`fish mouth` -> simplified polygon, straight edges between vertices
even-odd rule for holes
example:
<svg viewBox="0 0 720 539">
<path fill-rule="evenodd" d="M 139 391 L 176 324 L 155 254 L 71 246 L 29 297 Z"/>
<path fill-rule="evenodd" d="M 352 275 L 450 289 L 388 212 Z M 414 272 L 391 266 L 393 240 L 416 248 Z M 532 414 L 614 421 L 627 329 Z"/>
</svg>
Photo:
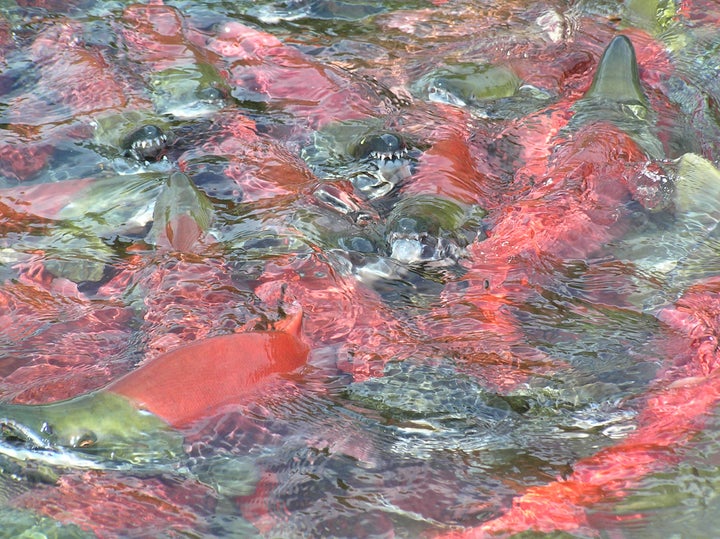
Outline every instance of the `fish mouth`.
<svg viewBox="0 0 720 539">
<path fill-rule="evenodd" d="M 0 418 L 0 440 L 5 444 L 17 447 L 22 447 L 32 450 L 47 450 L 52 448 L 48 440 L 27 426 L 10 418 Z"/>
<path fill-rule="evenodd" d="M 144 156 L 144 157 L 157 155 L 164 147 L 167 141 L 167 136 L 163 134 L 159 136 L 151 139 L 145 139 L 133 142 L 130 148 L 130 151 L 136 154 Z"/>
<path fill-rule="evenodd" d="M 0 418 L 0 474 L 4 473 L 8 467 L 4 465 L 2 461 L 14 463 L 13 467 L 21 469 L 20 476 L 24 474 L 33 479 L 37 474 L 31 471 L 39 466 L 44 467 L 50 467 L 45 472 L 77 469 L 90 470 L 122 470 L 137 469 L 142 470 L 146 468 L 150 470 L 163 469 L 161 465 L 150 464 L 146 466 L 99 457 L 83 450 L 82 440 L 78 445 L 78 449 L 67 449 L 54 443 L 49 439 L 53 434 L 50 426 L 44 422 L 39 432 L 18 421 L 8 418 Z"/>
<path fill-rule="evenodd" d="M 444 87 L 442 82 L 432 83 L 429 85 L 427 90 L 428 94 L 428 100 L 432 102 L 449 105 L 460 107 L 467 107 L 468 103 L 464 100 L 456 95 L 450 90 Z"/>
<path fill-rule="evenodd" d="M 350 153 L 354 158 L 362 160 L 377 160 L 382 161 L 399 159 L 407 157 L 408 152 L 407 143 L 401 135 L 390 132 L 383 132 L 385 133 L 368 135 L 361 137 L 351 146 Z"/>
<path fill-rule="evenodd" d="M 406 232 L 392 232 L 387 239 L 390 249 L 390 257 L 399 263 L 411 265 L 450 266 L 454 265 L 462 255 L 460 248 L 451 241 L 442 237 L 436 237 L 428 233 Z"/>
<path fill-rule="evenodd" d="M 126 155 L 142 162 L 158 161 L 162 156 L 166 148 L 168 141 L 168 136 L 159 127 L 149 124 L 139 128 L 126 137 L 123 143 Z"/>
<path fill-rule="evenodd" d="M 51 471 L 46 469 L 43 473 L 39 474 L 35 468 L 41 465 L 61 469 L 87 469 L 98 470 L 109 469 L 105 463 L 85 458 L 77 453 L 53 446 L 42 434 L 24 424 L 9 418 L 0 418 L 0 472 L 4 472 L 8 469 L 18 468 L 19 472 L 13 472 L 13 476 L 20 477 L 25 475 L 30 479 L 53 483 L 57 478 Z M 2 461 L 14 463 L 15 466 L 7 467 Z M 41 429 L 46 428 L 46 423 Z"/>
<path fill-rule="evenodd" d="M 399 160 L 403 160 L 408 159 L 409 155 L 407 148 L 398 148 L 400 149 L 386 151 L 374 150 L 369 153 L 366 158 L 377 162 L 378 166 L 381 166 L 388 162 L 393 162 Z"/>
<path fill-rule="evenodd" d="M 373 151 L 361 160 L 368 165 L 366 169 L 357 173 L 350 178 L 351 182 L 357 190 L 368 199 L 375 199 L 387 196 L 406 180 L 412 176 L 412 170 L 413 160 L 406 148 L 394 151 Z"/>
</svg>

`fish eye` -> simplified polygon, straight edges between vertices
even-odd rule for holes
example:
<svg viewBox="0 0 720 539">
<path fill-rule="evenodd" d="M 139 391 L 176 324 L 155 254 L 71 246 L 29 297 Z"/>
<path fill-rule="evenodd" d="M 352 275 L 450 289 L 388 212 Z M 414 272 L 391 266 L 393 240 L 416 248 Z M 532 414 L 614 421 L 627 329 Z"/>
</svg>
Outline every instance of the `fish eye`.
<svg viewBox="0 0 720 539">
<path fill-rule="evenodd" d="M 97 442 L 97 438 L 95 434 L 91 431 L 87 431 L 71 440 L 71 446 L 77 448 L 88 448 L 94 446 Z"/>
</svg>

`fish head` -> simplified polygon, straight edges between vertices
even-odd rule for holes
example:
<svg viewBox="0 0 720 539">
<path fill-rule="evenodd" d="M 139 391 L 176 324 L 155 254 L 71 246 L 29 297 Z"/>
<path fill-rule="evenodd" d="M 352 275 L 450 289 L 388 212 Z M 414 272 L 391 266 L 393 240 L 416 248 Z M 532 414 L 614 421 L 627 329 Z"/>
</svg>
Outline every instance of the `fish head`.
<svg viewBox="0 0 720 539">
<path fill-rule="evenodd" d="M 229 102 L 230 89 L 216 70 L 208 64 L 195 63 L 183 66 L 174 66 L 153 74 L 150 82 L 152 99 L 156 109 L 161 114 L 182 120 L 195 119 L 211 115 L 220 110 Z"/>
<path fill-rule="evenodd" d="M 21 448 L 26 459 L 52 460 L 49 455 L 76 453 L 101 467 L 121 463 L 137 465 L 174 461 L 183 454 L 182 436 L 153 414 L 138 409 L 122 396 L 107 392 L 97 392 L 57 403 L 38 405 L 25 405 L 7 404 L 0 407 L 0 454 L 6 448 L 11 452 Z"/>
<path fill-rule="evenodd" d="M 476 220 L 470 217 L 471 211 L 449 199 L 432 195 L 416 195 L 400 200 L 389 214 L 386 224 L 386 236 L 391 258 L 406 264 L 431 263 L 454 264 L 463 254 L 464 249 L 470 240 L 464 232 L 477 228 Z M 479 218 L 485 213 L 480 209 L 474 209 L 474 217 Z"/>
<path fill-rule="evenodd" d="M 470 105 L 478 106 L 493 100 L 512 97 L 516 94 L 521 84 L 519 77 L 509 67 L 501 65 L 478 65 L 470 63 L 464 63 L 439 70 L 430 75 L 426 88 L 428 100 L 462 107 Z"/>
</svg>

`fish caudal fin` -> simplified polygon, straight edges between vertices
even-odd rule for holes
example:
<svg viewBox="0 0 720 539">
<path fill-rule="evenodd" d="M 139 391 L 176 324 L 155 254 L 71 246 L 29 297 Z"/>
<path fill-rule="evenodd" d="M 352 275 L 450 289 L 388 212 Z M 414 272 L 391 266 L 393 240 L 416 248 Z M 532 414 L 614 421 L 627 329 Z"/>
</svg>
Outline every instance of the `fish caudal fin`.
<svg viewBox="0 0 720 539">
<path fill-rule="evenodd" d="M 183 252 L 188 252 L 192 250 L 194 244 L 203 237 L 209 228 L 213 217 L 213 209 L 212 204 L 206 196 L 198 189 L 187 175 L 176 171 L 171 175 L 163 189 L 158 196 L 153 215 L 154 223 L 150 235 L 158 246 L 171 248 Z"/>
<path fill-rule="evenodd" d="M 696 154 L 688 153 L 679 158 L 677 177 L 675 188 L 675 208 L 680 216 L 700 220 L 705 227 L 715 226 L 720 220 L 720 172 L 710 161 Z"/>
</svg>

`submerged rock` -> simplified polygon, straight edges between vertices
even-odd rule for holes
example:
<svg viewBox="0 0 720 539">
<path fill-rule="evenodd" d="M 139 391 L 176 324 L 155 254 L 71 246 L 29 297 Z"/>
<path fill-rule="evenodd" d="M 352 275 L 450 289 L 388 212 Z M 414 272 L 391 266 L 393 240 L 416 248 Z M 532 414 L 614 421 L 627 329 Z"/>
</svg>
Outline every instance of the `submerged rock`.
<svg viewBox="0 0 720 539">
<path fill-rule="evenodd" d="M 487 392 L 469 379 L 457 373 L 454 369 L 415 365 L 407 361 L 387 363 L 383 377 L 350 384 L 346 391 L 347 397 L 357 403 L 379 412 L 398 428 L 437 430 L 454 425 L 463 424 L 481 425 L 488 428 L 513 415 L 509 405 L 502 399 Z"/>
<path fill-rule="evenodd" d="M 89 539 L 95 539 L 97 535 L 72 524 L 62 524 L 56 520 L 30 511 L 7 507 L 3 507 L 0 511 L 0 527 L 5 537 L 28 538 Z"/>
</svg>

